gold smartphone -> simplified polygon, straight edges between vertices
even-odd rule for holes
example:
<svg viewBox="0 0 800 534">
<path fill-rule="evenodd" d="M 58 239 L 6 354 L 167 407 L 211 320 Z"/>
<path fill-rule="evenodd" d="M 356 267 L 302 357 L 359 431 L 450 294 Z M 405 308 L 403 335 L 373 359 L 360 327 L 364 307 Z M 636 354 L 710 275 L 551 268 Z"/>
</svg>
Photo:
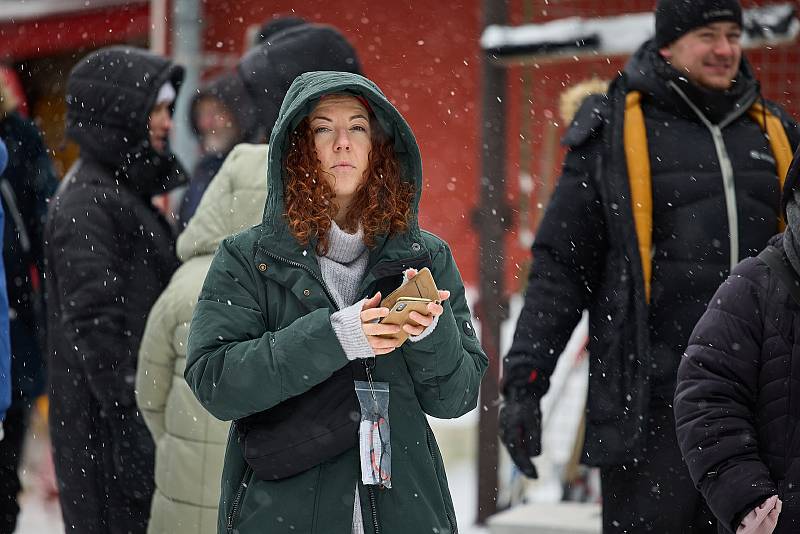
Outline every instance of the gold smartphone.
<svg viewBox="0 0 800 534">
<path fill-rule="evenodd" d="M 413 310 L 424 315 L 428 314 L 427 306 L 432 300 L 427 298 L 402 296 L 397 298 L 388 315 L 381 320 L 381 324 L 389 324 L 403 326 L 404 324 L 419 325 L 408 317 Z M 402 344 L 409 337 L 408 333 L 401 329 L 397 334 L 387 334 L 380 336 L 382 337 L 399 340 Z"/>
<path fill-rule="evenodd" d="M 381 306 L 392 309 L 399 298 L 403 297 L 424 298 L 435 302 L 439 302 L 438 290 L 430 270 L 426 267 L 418 271 L 417 275 L 405 282 L 382 300 Z"/>
</svg>

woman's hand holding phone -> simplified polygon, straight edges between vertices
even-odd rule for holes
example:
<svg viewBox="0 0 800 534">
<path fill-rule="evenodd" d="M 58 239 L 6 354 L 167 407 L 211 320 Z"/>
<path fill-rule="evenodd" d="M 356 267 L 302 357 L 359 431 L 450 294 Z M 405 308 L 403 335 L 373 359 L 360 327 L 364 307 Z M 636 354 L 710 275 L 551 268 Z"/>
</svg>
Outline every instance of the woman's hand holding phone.
<svg viewBox="0 0 800 534">
<path fill-rule="evenodd" d="M 440 303 L 449 298 L 450 294 L 449 290 L 438 290 L 439 298 L 439 302 L 432 302 L 428 303 L 427 308 L 428 314 L 423 314 L 416 311 L 411 311 L 408 317 L 410 321 L 414 321 L 415 324 L 408 322 L 403 325 L 402 329 L 411 336 L 419 336 L 426 328 L 432 324 L 435 317 L 443 314 L 443 307 Z M 411 268 L 405 271 L 405 277 L 410 280 L 419 272 L 415 269 Z"/>
<path fill-rule="evenodd" d="M 381 299 L 381 293 L 377 292 L 374 296 L 364 302 L 360 316 L 362 324 L 362 328 L 370 346 L 376 356 L 388 354 L 401 345 L 403 341 L 393 336 L 401 331 L 401 326 L 392 324 L 384 324 L 379 321 L 389 314 L 389 308 L 384 307 L 380 307 Z"/>
<path fill-rule="evenodd" d="M 438 290 L 438 301 L 430 301 L 424 308 L 420 307 L 418 302 L 414 303 L 411 301 L 428 300 L 411 297 L 400 297 L 393 306 L 395 309 L 390 322 L 382 322 L 393 310 L 385 306 L 381 306 L 381 293 L 379 292 L 364 302 L 360 316 L 362 328 L 370 346 L 376 356 L 388 354 L 401 345 L 410 336 L 419 336 L 432 324 L 435 318 L 443 313 L 441 302 L 449 298 L 450 292 L 446 290 Z M 418 274 L 417 269 L 407 269 L 404 274 L 408 281 Z M 405 321 L 398 325 L 397 317 L 405 316 Z M 407 305 L 404 313 L 401 308 Z"/>
</svg>

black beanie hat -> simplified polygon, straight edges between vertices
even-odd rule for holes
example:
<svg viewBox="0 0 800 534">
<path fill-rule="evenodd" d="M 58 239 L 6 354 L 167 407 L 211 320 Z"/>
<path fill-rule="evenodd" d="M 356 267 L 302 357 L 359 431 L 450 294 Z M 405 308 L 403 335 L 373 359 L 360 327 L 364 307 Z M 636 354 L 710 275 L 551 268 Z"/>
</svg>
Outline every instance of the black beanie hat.
<svg viewBox="0 0 800 534">
<path fill-rule="evenodd" d="M 659 0 L 655 11 L 655 41 L 658 48 L 665 47 L 690 31 L 712 23 L 725 21 L 734 22 L 742 27 L 742 10 L 738 0 Z"/>
<path fill-rule="evenodd" d="M 255 35 L 254 38 L 253 46 L 256 46 L 264 42 L 273 35 L 279 32 L 292 27 L 306 24 L 305 20 L 299 17 L 293 16 L 280 16 L 264 22 Z"/>
</svg>

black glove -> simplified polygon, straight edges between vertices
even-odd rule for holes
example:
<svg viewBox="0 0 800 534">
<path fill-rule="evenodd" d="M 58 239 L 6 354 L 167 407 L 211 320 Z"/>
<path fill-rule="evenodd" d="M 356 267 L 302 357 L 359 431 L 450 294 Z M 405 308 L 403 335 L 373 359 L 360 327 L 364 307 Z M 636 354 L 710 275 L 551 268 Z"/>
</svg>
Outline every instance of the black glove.
<svg viewBox="0 0 800 534">
<path fill-rule="evenodd" d="M 133 406 L 125 408 L 119 408 L 107 415 L 112 434 L 111 450 L 113 457 L 113 466 L 119 481 L 121 490 L 134 499 L 147 501 L 151 499 L 154 489 L 154 470 L 155 446 L 152 438 L 138 410 Z"/>
<path fill-rule="evenodd" d="M 538 399 L 526 399 L 522 400 L 508 400 L 501 406 L 499 414 L 499 432 L 500 438 L 508 451 L 514 463 L 525 476 L 532 478 L 537 478 L 538 474 L 530 458 L 541 454 L 541 416 Z"/>
</svg>

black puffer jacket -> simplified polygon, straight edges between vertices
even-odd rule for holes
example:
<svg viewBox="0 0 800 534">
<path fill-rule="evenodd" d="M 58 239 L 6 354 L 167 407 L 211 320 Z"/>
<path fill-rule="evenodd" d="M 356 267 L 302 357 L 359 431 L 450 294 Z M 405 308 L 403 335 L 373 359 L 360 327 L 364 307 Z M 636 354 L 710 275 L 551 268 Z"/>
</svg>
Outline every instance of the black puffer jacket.
<svg viewBox="0 0 800 534">
<path fill-rule="evenodd" d="M 533 261 L 523 307 L 511 349 L 504 360 L 503 392 L 507 399 L 540 399 L 549 388 L 549 377 L 584 308 L 589 310 L 590 385 L 583 461 L 591 466 L 629 464 L 639 451 L 646 429 L 643 424 L 652 401 L 666 406 L 673 397 L 676 371 L 686 338 L 716 288 L 729 272 L 731 261 L 726 193 L 712 133 L 670 83 L 672 74 L 651 43 L 646 43 L 630 61 L 623 73 L 612 82 L 607 95 L 590 97 L 582 106 L 564 140 L 570 149 L 556 190 L 539 229 L 532 249 Z M 757 85 L 745 63 L 740 73 L 736 90 L 719 99 L 676 83 L 712 123 L 719 124 L 735 176 L 735 205 L 738 216 L 739 258 L 756 253 L 778 229 L 779 181 L 767 137 L 745 112 L 757 98 Z M 652 302 L 646 302 L 623 140 L 625 97 L 632 90 L 641 91 L 653 186 Z M 795 124 L 777 107 L 768 103 L 768 108 L 782 119 L 793 149 L 799 141 Z"/>
<path fill-rule="evenodd" d="M 720 532 L 734 531 L 742 517 L 770 495 L 778 494 L 784 503 L 775 534 L 800 532 L 800 356 L 800 308 L 772 270 L 760 258 L 749 258 L 737 266 L 725 283 L 721 285 L 693 332 L 679 369 L 675 408 L 679 443 L 693 479 L 720 522 Z M 783 252 L 782 239 L 778 238 L 774 244 Z"/>
<path fill-rule="evenodd" d="M 82 532 L 110 532 L 115 512 L 130 522 L 130 532 L 140 532 L 146 521 L 153 484 L 153 443 L 136 409 L 134 387 L 138 349 L 148 312 L 177 267 L 172 228 L 154 207 L 150 197 L 182 183 L 184 175 L 171 153 L 157 154 L 148 145 L 147 121 L 160 87 L 169 80 L 178 90 L 183 70 L 164 59 L 134 48 L 107 48 L 91 54 L 73 69 L 67 85 L 68 101 L 67 132 L 81 147 L 81 157 L 68 173 L 51 203 L 45 232 L 51 396 L 50 425 L 54 443 L 56 467 L 67 528 Z"/>
</svg>

